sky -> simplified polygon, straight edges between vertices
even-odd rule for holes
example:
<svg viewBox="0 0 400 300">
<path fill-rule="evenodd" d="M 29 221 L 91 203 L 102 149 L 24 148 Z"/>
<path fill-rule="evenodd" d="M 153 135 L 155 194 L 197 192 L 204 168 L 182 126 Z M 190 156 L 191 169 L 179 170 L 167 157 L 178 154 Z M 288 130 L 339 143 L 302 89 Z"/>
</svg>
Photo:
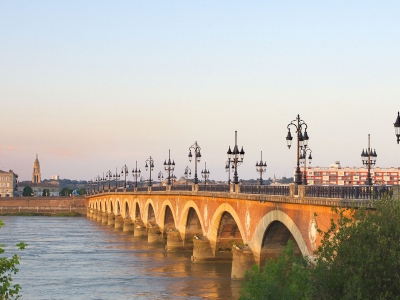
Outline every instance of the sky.
<svg viewBox="0 0 400 300">
<path fill-rule="evenodd" d="M 89 180 L 110 170 L 114 172 L 126 164 L 130 172 L 136 160 L 144 176 L 149 177 L 144 168 L 145 160 L 151 156 L 155 162 L 154 173 L 161 171 L 169 149 L 176 164 L 175 174 L 180 177 L 187 165 L 194 171 L 194 163 L 188 160 L 189 147 L 197 141 L 201 148 L 202 158 L 199 171 L 207 164 L 211 179 L 227 180 L 225 169 L 228 146 L 234 147 L 234 132 L 238 131 L 238 144 L 245 152 L 244 162 L 238 169 L 239 177 L 245 179 L 258 178 L 255 166 L 261 151 L 268 166 L 263 178 L 292 176 L 296 161 L 296 148 L 287 149 L 286 143 L 287 125 L 299 115 L 308 125 L 309 143 L 313 157 L 312 166 L 326 167 L 338 160 L 342 166 L 361 167 L 361 150 L 366 147 L 371 133 L 371 145 L 377 152 L 377 167 L 400 167 L 400 146 L 396 142 L 393 125 L 400 107 L 400 1 L 72 1 L 0 1 L 0 106 L 1 110 L 0 169 L 16 171 L 20 180 L 31 180 L 34 159 L 38 153 L 43 180 L 57 174 L 62 178 Z"/>
</svg>

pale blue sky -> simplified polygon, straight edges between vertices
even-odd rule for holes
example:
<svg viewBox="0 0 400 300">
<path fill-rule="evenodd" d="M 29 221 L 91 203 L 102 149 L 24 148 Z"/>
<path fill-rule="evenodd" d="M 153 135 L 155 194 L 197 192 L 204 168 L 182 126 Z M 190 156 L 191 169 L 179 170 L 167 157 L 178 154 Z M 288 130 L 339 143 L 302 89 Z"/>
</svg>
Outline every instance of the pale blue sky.
<svg viewBox="0 0 400 300">
<path fill-rule="evenodd" d="M 145 159 L 152 155 L 155 160 L 155 171 L 160 171 L 169 149 L 176 163 L 176 175 L 180 176 L 188 162 L 188 148 L 197 140 L 202 148 L 202 167 L 206 160 L 212 179 L 223 180 L 227 178 L 224 168 L 227 148 L 234 143 L 234 130 L 238 131 L 239 146 L 243 145 L 246 152 L 244 164 L 239 168 L 239 176 L 246 179 L 257 178 L 254 165 L 262 150 L 268 165 L 266 177 L 292 175 L 295 164 L 295 149 L 288 150 L 286 146 L 286 126 L 299 113 L 309 126 L 310 144 L 314 158 L 313 165 L 327 166 L 338 159 L 345 166 L 361 166 L 360 152 L 367 146 L 367 134 L 371 134 L 372 145 L 378 153 L 377 165 L 383 167 L 400 166 L 400 147 L 396 144 L 393 126 L 400 103 L 400 2 L 396 1 L 94 1 L 0 1 L 0 94 L 2 129 L 0 145 L 0 168 L 16 170 L 21 180 L 30 179 L 35 153 L 39 155 L 43 179 L 58 173 L 62 178 L 88 179 L 127 164 L 130 170 L 136 159 L 143 172 Z"/>
</svg>

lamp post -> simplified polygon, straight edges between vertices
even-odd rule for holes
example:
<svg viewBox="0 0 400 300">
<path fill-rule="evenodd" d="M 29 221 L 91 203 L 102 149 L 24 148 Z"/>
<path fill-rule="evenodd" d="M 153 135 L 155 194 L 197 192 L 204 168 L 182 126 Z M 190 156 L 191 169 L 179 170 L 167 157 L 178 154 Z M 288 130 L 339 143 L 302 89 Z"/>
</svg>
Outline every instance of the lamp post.
<svg viewBox="0 0 400 300">
<path fill-rule="evenodd" d="M 230 145 L 227 152 L 228 158 L 228 165 L 230 165 L 232 163 L 234 167 L 234 171 L 233 182 L 235 184 L 239 184 L 237 169 L 237 168 L 243 161 L 245 152 L 244 151 L 242 146 L 240 153 L 237 145 L 237 131 L 235 131 L 235 143 L 233 151 L 231 151 Z"/>
<path fill-rule="evenodd" d="M 202 177 L 203 177 L 205 181 L 205 186 L 206 184 L 207 178 L 209 178 L 210 174 L 209 170 L 206 169 L 206 163 L 205 161 L 205 166 L 204 170 L 201 171 Z"/>
<path fill-rule="evenodd" d="M 149 168 L 150 175 L 149 182 L 148 186 L 152 186 L 151 171 L 153 171 L 154 167 L 154 161 L 151 156 L 144 162 L 146 162 L 145 166 L 146 172 Z"/>
<path fill-rule="evenodd" d="M 395 132 L 395 134 L 397 138 L 397 142 L 399 145 L 400 141 L 400 112 L 399 111 L 396 119 L 396 120 L 394 124 Z"/>
<path fill-rule="evenodd" d="M 293 138 L 292 138 L 290 130 L 290 126 L 294 126 L 296 130 L 297 136 L 297 165 L 295 173 L 295 184 L 297 185 L 301 185 L 302 183 L 302 178 L 300 168 L 300 153 L 302 149 L 307 147 L 308 145 L 309 135 L 308 137 L 307 130 L 308 126 L 307 125 L 302 119 L 301 121 L 299 114 L 298 114 L 295 120 L 291 121 L 287 126 L 288 132 L 286 139 L 288 148 L 290 149 L 292 141 Z M 303 127 L 305 127 L 304 130 L 304 135 L 302 132 Z"/>
<path fill-rule="evenodd" d="M 141 171 L 137 169 L 137 162 L 136 160 L 136 165 L 135 169 L 132 170 L 132 174 L 135 180 L 135 187 L 137 187 L 137 182 L 139 177 L 140 178 Z"/>
<path fill-rule="evenodd" d="M 115 179 L 116 189 L 118 189 L 118 181 L 120 177 L 120 174 L 119 174 L 116 166 L 116 171 L 114 175 L 113 176 Z"/>
<path fill-rule="evenodd" d="M 367 167 L 368 169 L 368 174 L 366 184 L 367 185 L 371 186 L 372 184 L 371 171 L 370 173 L 371 167 L 372 166 L 374 166 L 376 162 L 377 156 L 376 151 L 371 149 L 370 146 L 370 134 L 368 134 L 368 148 L 362 151 L 361 157 L 363 165 Z"/>
<path fill-rule="evenodd" d="M 302 152 L 300 156 L 300 162 L 303 166 L 304 167 L 303 172 L 303 185 L 307 185 L 308 184 L 307 180 L 306 167 L 307 169 L 307 158 L 309 163 L 310 165 L 312 161 L 312 150 L 309 148 L 303 148 Z M 307 156 L 307 152 L 309 152 L 309 154 L 308 159 Z"/>
<path fill-rule="evenodd" d="M 158 174 L 158 179 L 160 183 L 160 187 L 161 185 L 161 184 L 164 178 L 163 175 L 164 174 L 160 171 Z"/>
<path fill-rule="evenodd" d="M 191 175 L 191 169 L 187 166 L 185 169 L 184 176 L 186 180 L 186 185 L 188 185 L 188 179 Z"/>
<path fill-rule="evenodd" d="M 225 169 L 227 173 L 228 171 L 228 184 L 229 186 L 231 181 L 230 179 L 231 167 L 233 171 L 234 167 L 234 165 L 233 165 L 231 160 L 229 158 L 228 161 L 226 162 Z"/>
<path fill-rule="evenodd" d="M 95 179 L 96 184 L 98 192 L 100 191 L 100 189 L 101 177 L 99 176 L 98 175 Z"/>
<path fill-rule="evenodd" d="M 124 187 L 126 190 L 126 182 L 127 184 L 126 179 L 128 173 L 129 175 L 128 167 L 127 169 L 126 163 L 122 168 L 121 174 L 125 175 L 124 176 Z"/>
<path fill-rule="evenodd" d="M 108 184 L 108 189 L 111 189 L 111 183 L 112 175 L 113 175 L 111 171 L 109 170 L 110 171 L 106 172 L 106 178 L 108 178 L 109 186 Z"/>
<path fill-rule="evenodd" d="M 263 184 L 262 174 L 266 172 L 267 165 L 265 161 L 263 163 L 262 156 L 262 150 L 261 153 L 261 157 L 260 162 L 256 162 L 256 170 L 260 175 L 258 184 L 260 185 L 264 185 Z"/>
<path fill-rule="evenodd" d="M 169 152 L 168 163 L 165 159 L 164 164 L 164 168 L 168 173 L 167 181 L 167 185 L 171 185 L 171 172 L 173 172 L 175 167 L 175 164 L 174 159 L 171 164 L 170 155 L 170 150 L 169 148 Z"/>
<path fill-rule="evenodd" d="M 189 153 L 188 158 L 189 156 L 189 162 L 191 162 L 192 158 L 192 154 L 191 150 L 193 149 L 195 158 L 195 171 L 194 180 L 194 184 L 198 184 L 197 169 L 197 163 L 199 163 L 201 159 L 201 151 L 200 153 L 201 148 L 200 147 L 197 143 L 197 140 L 193 145 L 189 147 Z"/>
<path fill-rule="evenodd" d="M 92 194 L 92 185 L 93 187 L 92 182 L 93 184 L 92 180 L 89 180 L 88 182 L 88 186 L 89 194 Z"/>
<path fill-rule="evenodd" d="M 171 183 L 173 186 L 174 182 L 176 182 L 177 178 L 174 174 L 173 174 L 172 173 L 171 179 Z"/>
</svg>

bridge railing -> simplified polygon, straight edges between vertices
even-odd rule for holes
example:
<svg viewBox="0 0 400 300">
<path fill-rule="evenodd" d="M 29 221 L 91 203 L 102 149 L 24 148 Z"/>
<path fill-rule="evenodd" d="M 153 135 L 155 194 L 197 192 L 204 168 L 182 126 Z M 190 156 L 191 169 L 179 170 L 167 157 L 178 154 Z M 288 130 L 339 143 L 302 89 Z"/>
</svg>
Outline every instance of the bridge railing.
<svg viewBox="0 0 400 300">
<path fill-rule="evenodd" d="M 192 191 L 192 185 L 172 185 L 171 187 L 171 191 Z"/>
<path fill-rule="evenodd" d="M 153 191 L 166 191 L 166 186 L 152 186 L 151 189 Z"/>
<path fill-rule="evenodd" d="M 311 185 L 305 187 L 305 196 L 308 197 L 338 198 L 349 199 L 380 199 L 387 194 L 390 198 L 393 194 L 390 186 L 317 186 Z"/>
<path fill-rule="evenodd" d="M 140 186 L 142 187 L 137 187 L 136 190 L 139 191 L 148 191 L 148 187 Z"/>
<path fill-rule="evenodd" d="M 289 186 L 284 186 L 262 185 L 264 186 L 256 185 L 244 185 L 240 187 L 240 191 L 241 193 L 252 194 L 258 194 L 275 195 L 279 195 L 288 196 L 290 192 Z"/>
<path fill-rule="evenodd" d="M 198 185 L 198 191 L 216 192 L 230 192 L 230 186 L 228 185 Z"/>
</svg>

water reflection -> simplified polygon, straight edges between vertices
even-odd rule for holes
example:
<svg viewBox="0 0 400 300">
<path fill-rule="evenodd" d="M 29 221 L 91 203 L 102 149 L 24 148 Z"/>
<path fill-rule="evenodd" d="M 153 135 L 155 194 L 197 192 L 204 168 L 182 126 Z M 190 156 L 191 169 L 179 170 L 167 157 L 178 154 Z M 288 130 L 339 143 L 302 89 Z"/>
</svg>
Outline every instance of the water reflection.
<svg viewBox="0 0 400 300">
<path fill-rule="evenodd" d="M 21 283 L 23 299 L 189 299 L 238 299 L 241 285 L 240 281 L 230 279 L 231 264 L 191 264 L 190 253 L 167 253 L 162 245 L 147 244 L 147 239 L 136 238 L 129 234 L 84 218 L 15 217 L 2 217 L 6 225 L 0 231 L 1 242 L 7 245 L 7 253 L 11 254 L 13 250 L 9 246 L 23 240 L 30 245 L 21 254 L 22 259 L 19 273 L 15 278 L 15 283 Z"/>
</svg>

